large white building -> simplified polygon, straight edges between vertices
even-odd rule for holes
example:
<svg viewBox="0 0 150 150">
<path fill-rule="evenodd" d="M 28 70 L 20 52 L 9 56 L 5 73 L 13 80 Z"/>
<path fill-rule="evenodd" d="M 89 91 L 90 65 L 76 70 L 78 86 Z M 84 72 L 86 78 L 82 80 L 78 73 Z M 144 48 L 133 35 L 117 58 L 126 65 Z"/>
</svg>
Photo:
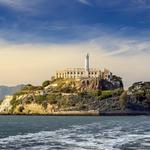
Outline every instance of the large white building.
<svg viewBox="0 0 150 150">
<path fill-rule="evenodd" d="M 67 68 L 63 70 L 59 71 L 56 71 L 55 78 L 55 79 L 60 78 L 94 78 L 99 77 L 103 79 L 111 80 L 112 76 L 112 74 L 108 69 L 104 69 L 104 71 L 99 70 L 101 69 L 94 68 L 90 68 L 89 55 L 88 53 L 85 58 L 85 67 L 83 68 Z"/>
</svg>

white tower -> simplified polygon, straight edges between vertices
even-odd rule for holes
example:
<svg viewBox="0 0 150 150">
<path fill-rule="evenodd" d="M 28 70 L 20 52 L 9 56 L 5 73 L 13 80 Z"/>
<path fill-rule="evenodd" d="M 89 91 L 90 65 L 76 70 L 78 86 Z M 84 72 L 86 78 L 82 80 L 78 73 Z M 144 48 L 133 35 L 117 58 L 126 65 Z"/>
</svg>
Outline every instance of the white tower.
<svg viewBox="0 0 150 150">
<path fill-rule="evenodd" d="M 89 72 L 89 68 L 90 70 L 89 65 L 89 54 L 87 53 L 85 60 L 85 71 L 88 72 Z"/>
</svg>

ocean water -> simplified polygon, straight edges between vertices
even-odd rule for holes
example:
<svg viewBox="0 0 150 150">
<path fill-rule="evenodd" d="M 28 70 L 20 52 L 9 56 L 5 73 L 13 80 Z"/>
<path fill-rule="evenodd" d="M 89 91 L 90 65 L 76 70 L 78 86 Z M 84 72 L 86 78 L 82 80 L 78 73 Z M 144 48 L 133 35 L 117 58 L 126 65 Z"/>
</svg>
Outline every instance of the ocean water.
<svg viewBox="0 0 150 150">
<path fill-rule="evenodd" d="M 128 117 L 82 117 L 60 116 L 62 117 L 56 116 L 0 116 L 0 150 L 150 150 L 150 117 L 146 116 Z"/>
</svg>

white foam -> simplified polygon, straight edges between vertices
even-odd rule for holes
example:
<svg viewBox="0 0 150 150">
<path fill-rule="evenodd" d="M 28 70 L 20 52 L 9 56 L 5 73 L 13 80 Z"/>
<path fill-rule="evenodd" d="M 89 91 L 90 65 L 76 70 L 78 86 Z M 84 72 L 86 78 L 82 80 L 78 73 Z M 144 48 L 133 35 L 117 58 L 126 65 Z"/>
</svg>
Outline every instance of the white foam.
<svg viewBox="0 0 150 150">
<path fill-rule="evenodd" d="M 0 147 L 3 148 L 8 148 L 6 146 L 13 146 L 22 150 L 30 149 L 31 150 L 41 150 L 39 149 L 45 150 L 52 149 L 54 150 L 58 148 L 58 147 L 63 149 L 74 150 L 79 149 L 84 150 L 88 149 L 101 150 L 119 150 L 120 146 L 130 142 L 133 142 L 138 140 L 147 138 L 150 139 L 150 132 L 139 134 L 131 133 L 127 131 L 122 131 L 122 127 L 121 126 L 117 126 L 109 129 L 108 128 L 104 129 L 97 123 L 79 126 L 73 126 L 67 129 L 61 129 L 54 131 L 43 131 L 36 133 L 31 133 L 23 135 L 10 136 L 5 138 L 0 139 Z M 144 142 L 140 145 L 146 146 L 150 146 L 146 141 L 142 141 Z M 93 129 L 97 130 L 97 132 L 92 132 Z"/>
</svg>

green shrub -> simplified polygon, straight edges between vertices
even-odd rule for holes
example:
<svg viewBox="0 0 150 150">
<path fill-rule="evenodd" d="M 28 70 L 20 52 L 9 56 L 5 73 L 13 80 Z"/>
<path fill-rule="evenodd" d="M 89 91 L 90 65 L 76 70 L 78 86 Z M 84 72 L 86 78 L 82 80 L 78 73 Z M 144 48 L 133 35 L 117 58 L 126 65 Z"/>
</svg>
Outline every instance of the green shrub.
<svg viewBox="0 0 150 150">
<path fill-rule="evenodd" d="M 119 96 L 125 91 L 121 88 L 113 90 L 113 95 L 118 96 Z"/>
<path fill-rule="evenodd" d="M 46 110 L 47 106 L 47 99 L 46 95 L 37 95 L 39 96 L 35 96 L 35 101 L 36 103 L 42 105 Z"/>
<path fill-rule="evenodd" d="M 102 93 L 99 97 L 99 99 L 104 99 L 109 98 L 115 96 L 120 96 L 122 94 L 123 90 L 124 89 L 116 89 L 114 90 L 110 90 L 102 91 Z"/>
<path fill-rule="evenodd" d="M 42 83 L 42 87 L 45 87 L 49 85 L 51 83 L 49 82 L 51 81 L 47 80 Z"/>
<path fill-rule="evenodd" d="M 27 85 L 23 88 L 22 89 L 21 91 L 29 91 L 42 90 L 44 88 L 41 86 L 33 86 L 29 84 Z"/>
<path fill-rule="evenodd" d="M 46 96 L 44 95 L 37 95 L 39 96 L 35 96 L 35 101 L 39 103 L 41 103 L 46 100 Z"/>
<path fill-rule="evenodd" d="M 81 91 L 83 92 L 79 92 L 78 95 L 78 96 L 83 97 L 87 96 L 88 94 L 88 92 L 86 91 Z"/>
<path fill-rule="evenodd" d="M 23 100 L 21 99 L 17 100 L 15 95 L 14 97 L 13 95 L 13 98 L 10 102 L 10 103 L 12 106 L 12 113 L 16 107 L 17 106 L 23 103 Z"/>
<path fill-rule="evenodd" d="M 56 104 L 61 98 L 61 94 L 59 93 L 52 93 L 46 96 L 47 101 L 51 104 Z"/>
<path fill-rule="evenodd" d="M 102 95 L 101 95 L 103 99 L 107 98 L 112 97 L 113 93 L 113 91 L 109 90 L 105 91 L 102 91 Z"/>
<path fill-rule="evenodd" d="M 19 91 L 17 92 L 12 95 L 17 96 L 18 96 L 26 94 L 28 94 L 28 92 L 26 91 Z"/>
<path fill-rule="evenodd" d="M 102 91 L 100 90 L 91 90 L 93 91 L 89 91 L 89 93 L 90 95 L 95 97 L 96 95 L 96 97 L 102 95 Z"/>
<path fill-rule="evenodd" d="M 61 99 L 58 99 L 57 103 L 58 103 L 59 108 L 68 108 L 69 106 L 69 101 L 68 97 L 61 97 Z"/>
<path fill-rule="evenodd" d="M 72 87 L 69 85 L 67 86 L 66 86 L 60 89 L 62 90 L 59 91 L 66 93 L 72 93 L 76 92 L 76 89 Z"/>
</svg>

